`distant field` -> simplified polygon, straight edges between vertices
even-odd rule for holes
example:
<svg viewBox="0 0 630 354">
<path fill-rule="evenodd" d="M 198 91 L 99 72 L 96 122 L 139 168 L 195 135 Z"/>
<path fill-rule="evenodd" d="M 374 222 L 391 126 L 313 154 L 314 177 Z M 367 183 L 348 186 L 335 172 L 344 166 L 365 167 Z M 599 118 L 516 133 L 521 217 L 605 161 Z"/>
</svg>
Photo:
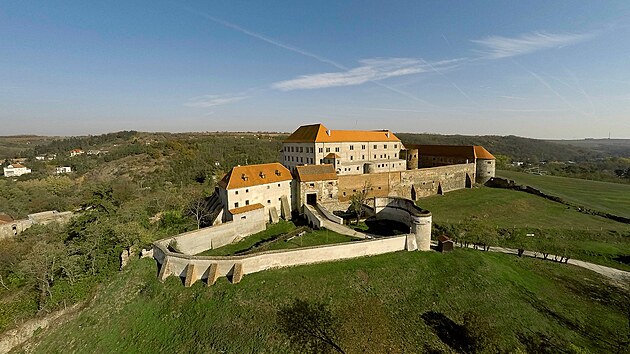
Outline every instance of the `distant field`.
<svg viewBox="0 0 630 354">
<path fill-rule="evenodd" d="M 517 172 L 497 170 L 497 176 L 511 179 L 521 184 L 529 185 L 542 191 L 562 198 L 569 202 L 596 210 L 630 218 L 630 185 L 562 177 L 552 176 L 541 176 Z"/>
<path fill-rule="evenodd" d="M 630 225 L 617 222 L 600 217 L 582 213 L 561 204 L 527 193 L 511 190 L 482 187 L 483 188 L 467 189 L 450 192 L 443 196 L 434 196 L 418 200 L 418 205 L 432 211 L 434 224 L 459 224 L 475 217 L 482 220 L 484 224 L 504 229 L 528 230 L 545 237 L 542 241 L 549 245 L 549 250 L 566 249 L 571 257 L 582 260 L 630 271 L 628 260 L 630 253 Z M 519 247 L 509 239 L 501 239 L 498 244 L 507 247 Z"/>
<path fill-rule="evenodd" d="M 127 352 L 211 353 L 297 353 L 275 326 L 278 310 L 296 298 L 308 301 L 323 301 L 339 321 L 335 329 L 340 347 L 347 353 L 458 353 L 455 330 L 463 324 L 465 313 L 475 313 L 488 328 L 482 335 L 496 347 L 486 352 L 539 352 L 543 346 L 550 352 L 615 352 L 628 329 L 626 310 L 628 295 L 607 283 L 598 274 L 572 266 L 507 255 L 458 249 L 448 255 L 435 252 L 400 252 L 351 260 L 273 270 L 246 275 L 239 284 L 231 284 L 223 277 L 209 288 L 199 281 L 190 288 L 184 288 L 178 278 L 170 277 L 163 285 L 156 280 L 155 261 L 148 259 L 137 260 L 102 288 L 90 307 L 69 322 L 38 333 L 27 346 L 29 353 L 57 353 L 80 352 L 108 353 Z"/>
</svg>

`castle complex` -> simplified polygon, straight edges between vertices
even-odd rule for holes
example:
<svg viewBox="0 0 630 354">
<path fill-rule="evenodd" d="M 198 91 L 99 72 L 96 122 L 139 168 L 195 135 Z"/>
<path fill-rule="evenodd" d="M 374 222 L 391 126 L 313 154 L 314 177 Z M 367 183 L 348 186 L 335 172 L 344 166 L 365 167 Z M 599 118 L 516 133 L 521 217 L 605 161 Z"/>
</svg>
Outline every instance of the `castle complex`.
<svg viewBox="0 0 630 354">
<path fill-rule="evenodd" d="M 214 210 L 212 216 L 214 224 L 230 221 L 246 220 L 249 212 L 262 209 L 265 218 L 274 223 L 279 217 L 289 219 L 294 212 L 302 214 L 304 205 L 329 204 L 337 202 L 347 202 L 353 194 L 366 189 L 369 197 L 401 197 L 415 200 L 419 198 L 463 188 L 470 188 L 475 183 L 484 183 L 495 174 L 495 158 L 482 146 L 428 145 L 404 145 L 396 135 L 387 130 L 368 131 L 348 130 L 331 130 L 321 124 L 302 125 L 284 141 L 280 153 L 281 163 L 273 163 L 233 167 L 218 184 L 212 203 Z"/>
<path fill-rule="evenodd" d="M 495 158 L 481 146 L 405 145 L 389 130 L 367 131 L 331 130 L 319 123 L 300 127 L 284 141 L 280 154 L 281 162 L 233 167 L 221 180 L 209 200 L 210 220 L 212 226 L 154 242 L 153 255 L 160 266 L 159 279 L 163 280 L 172 275 L 184 277 L 186 287 L 203 278 L 211 286 L 219 276 L 227 276 L 236 284 L 244 275 L 272 268 L 338 260 L 405 250 L 430 250 L 432 214 L 414 203 L 419 198 L 464 188 L 471 188 L 474 183 L 484 183 L 495 175 Z M 262 252 L 257 254 L 225 257 L 197 256 L 201 252 L 223 246 L 264 230 L 267 224 L 277 222 L 280 217 L 287 219 L 300 214 L 315 228 L 324 227 L 343 234 L 365 240 L 338 244 L 308 247 L 291 250 Z M 383 237 L 361 233 L 343 226 L 345 220 L 333 212 L 348 210 L 349 200 L 358 192 L 365 192 L 369 200 L 363 207 L 376 219 L 394 220 L 409 226 L 409 233 L 397 236 Z"/>
</svg>

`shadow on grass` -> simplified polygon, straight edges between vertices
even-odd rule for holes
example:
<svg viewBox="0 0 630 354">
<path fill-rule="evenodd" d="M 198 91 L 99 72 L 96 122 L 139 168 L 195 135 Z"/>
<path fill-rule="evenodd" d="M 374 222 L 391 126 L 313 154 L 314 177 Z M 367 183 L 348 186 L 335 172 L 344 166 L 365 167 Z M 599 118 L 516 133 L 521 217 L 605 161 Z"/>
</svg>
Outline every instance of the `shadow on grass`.
<svg viewBox="0 0 630 354">
<path fill-rule="evenodd" d="M 443 342 L 457 352 L 466 352 L 464 353 L 472 352 L 473 343 L 468 336 L 465 327 L 456 323 L 442 313 L 431 311 L 429 311 L 422 314 L 421 317 L 426 324 L 430 327 L 440 339 Z"/>
</svg>

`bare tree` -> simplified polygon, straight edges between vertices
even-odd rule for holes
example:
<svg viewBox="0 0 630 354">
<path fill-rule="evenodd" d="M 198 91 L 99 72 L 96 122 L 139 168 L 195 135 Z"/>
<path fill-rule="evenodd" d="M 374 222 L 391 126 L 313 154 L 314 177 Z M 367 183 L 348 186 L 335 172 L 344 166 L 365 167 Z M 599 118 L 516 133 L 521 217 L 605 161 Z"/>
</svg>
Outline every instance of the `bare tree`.
<svg viewBox="0 0 630 354">
<path fill-rule="evenodd" d="M 203 197 L 204 196 L 199 196 L 192 201 L 188 206 L 186 211 L 188 215 L 192 215 L 195 219 L 197 224 L 197 228 L 200 229 L 201 225 L 205 223 L 207 218 L 209 218 L 211 211 L 209 210 L 210 206 L 208 202 L 207 198 Z"/>
<path fill-rule="evenodd" d="M 349 208 L 351 212 L 353 212 L 356 216 L 356 223 L 358 224 L 361 217 L 363 213 L 363 206 L 366 202 L 369 190 L 371 186 L 368 182 L 365 182 L 362 189 L 358 191 L 351 196 L 351 203 Z"/>
</svg>

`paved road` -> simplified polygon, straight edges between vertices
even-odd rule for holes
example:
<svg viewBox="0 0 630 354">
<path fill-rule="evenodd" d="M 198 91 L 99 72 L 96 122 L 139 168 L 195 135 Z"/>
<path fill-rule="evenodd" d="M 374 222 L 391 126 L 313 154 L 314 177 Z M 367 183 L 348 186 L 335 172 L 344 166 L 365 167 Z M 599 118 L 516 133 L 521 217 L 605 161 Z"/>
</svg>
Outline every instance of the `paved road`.
<svg viewBox="0 0 630 354">
<path fill-rule="evenodd" d="M 574 259 L 569 259 L 568 264 L 570 264 L 590 270 L 617 281 L 626 288 L 630 288 L 630 272 L 625 271 L 614 268 Z M 514 249 L 501 247 L 490 247 L 489 251 L 510 254 L 518 254 L 518 250 Z M 540 253 L 536 253 L 531 251 L 524 251 L 525 256 L 533 257 L 537 256 L 542 259 Z M 547 260 L 553 259 L 555 255 L 549 255 Z M 468 248 L 475 249 L 474 245 L 469 245 Z M 437 245 L 437 243 L 432 241 L 432 245 Z"/>
</svg>

